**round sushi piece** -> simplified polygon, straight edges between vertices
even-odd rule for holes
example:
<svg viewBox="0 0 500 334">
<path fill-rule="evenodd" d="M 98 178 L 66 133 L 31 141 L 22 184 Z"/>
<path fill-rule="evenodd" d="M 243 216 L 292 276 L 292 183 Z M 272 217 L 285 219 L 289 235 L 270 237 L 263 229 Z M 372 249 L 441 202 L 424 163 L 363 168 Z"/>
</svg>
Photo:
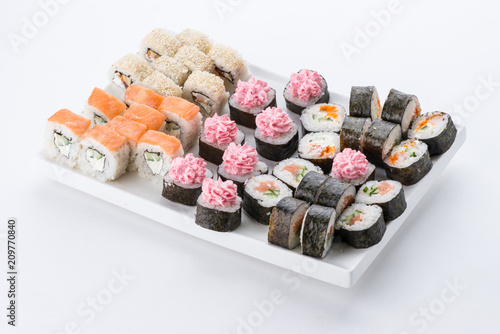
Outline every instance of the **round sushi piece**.
<svg viewBox="0 0 500 334">
<path fill-rule="evenodd" d="M 325 174 L 331 170 L 333 159 L 340 150 L 340 138 L 338 134 L 333 132 L 316 132 L 307 134 L 301 138 L 299 142 L 298 153 L 300 158 L 308 160 L 321 168 Z"/>
<path fill-rule="evenodd" d="M 207 178 L 203 181 L 202 188 L 202 194 L 198 197 L 195 218 L 195 223 L 204 228 L 219 232 L 229 232 L 235 230 L 241 223 L 241 199 L 237 194 L 237 186 L 231 181 L 223 181 L 219 178 L 217 181 Z"/>
<path fill-rule="evenodd" d="M 346 116 L 342 125 L 340 132 L 340 149 L 343 150 L 346 148 L 350 148 L 362 152 L 363 148 L 363 142 L 365 133 L 370 126 L 372 122 L 370 118 L 354 117 L 350 116 Z"/>
<path fill-rule="evenodd" d="M 327 131 L 339 132 L 340 131 L 346 115 L 345 108 L 340 105 L 334 104 L 317 104 L 307 108 L 302 111 L 301 118 L 303 133 Z"/>
<path fill-rule="evenodd" d="M 367 160 L 365 155 L 358 151 L 347 148 L 335 156 L 332 166 L 332 169 L 330 175 L 333 178 L 343 182 L 353 184 L 357 189 L 364 183 L 369 180 L 374 180 L 376 167 Z"/>
<path fill-rule="evenodd" d="M 273 161 L 280 161 L 289 158 L 297 151 L 299 138 L 298 131 L 298 127 L 291 119 L 286 112 L 279 108 L 271 107 L 262 111 L 256 118 L 257 128 L 254 133 L 257 152 L 263 157 Z"/>
<path fill-rule="evenodd" d="M 318 258 L 324 258 L 331 247 L 332 242 L 334 235 L 334 228 L 336 216 L 336 212 L 333 208 L 325 207 L 318 205 L 311 205 L 306 214 L 303 221 L 300 236 L 301 250 L 302 254 Z"/>
<path fill-rule="evenodd" d="M 266 82 L 252 78 L 248 82 L 242 81 L 238 81 L 236 90 L 230 97 L 228 102 L 230 113 L 230 118 L 238 124 L 252 129 L 256 128 L 255 118 L 262 110 L 271 107 L 276 107 L 276 91 L 268 86 Z"/>
<path fill-rule="evenodd" d="M 356 117 L 362 117 L 366 118 L 369 117 L 373 120 L 381 117 L 381 107 L 379 95 L 377 89 L 373 86 L 352 86 L 351 90 L 349 106 L 349 115 Z"/>
<path fill-rule="evenodd" d="M 193 154 L 189 153 L 183 158 L 179 157 L 174 159 L 171 164 L 169 172 L 165 176 L 163 180 L 163 187 L 162 196 L 171 201 L 190 206 L 195 206 L 202 191 L 202 183 L 205 178 L 213 178 L 213 172 L 206 168 L 206 162 L 201 158 L 195 158 Z"/>
<path fill-rule="evenodd" d="M 259 175 L 249 179 L 244 188 L 243 205 L 243 209 L 260 224 L 269 225 L 269 220 L 273 209 L 282 198 L 292 196 L 292 192 L 287 185 L 280 181 L 275 177 L 271 175 Z"/>
<path fill-rule="evenodd" d="M 400 125 L 404 136 L 406 137 L 409 127 L 413 119 L 419 115 L 421 111 L 420 104 L 417 97 L 414 95 L 403 93 L 394 89 L 391 89 L 382 109 L 381 118 L 386 121 L 398 124 Z"/>
<path fill-rule="evenodd" d="M 391 180 L 386 180 L 384 181 L 370 181 L 364 184 L 358 191 L 355 198 L 356 202 L 370 205 L 375 204 L 382 208 L 385 222 L 388 222 L 393 220 L 400 216 L 405 210 L 407 206 L 405 198 L 403 186 L 400 182 Z"/>
<path fill-rule="evenodd" d="M 344 211 L 346 207 L 353 203 L 356 193 L 356 189 L 353 185 L 328 177 L 318 190 L 316 196 L 314 203 L 320 205 L 334 208 L 337 214 L 340 215 Z"/>
<path fill-rule="evenodd" d="M 228 115 L 224 115 L 220 116 L 214 113 L 214 116 L 206 119 L 204 129 L 199 141 L 199 155 L 206 160 L 219 166 L 223 161 L 223 156 L 224 152 L 228 147 L 230 143 L 234 143 L 237 145 L 243 144 L 245 140 L 245 136 L 243 132 L 238 129 L 234 121 L 230 120 Z"/>
<path fill-rule="evenodd" d="M 300 234 L 303 220 L 306 213 L 309 208 L 309 204 L 307 202 L 291 197 L 285 197 L 279 201 L 273 210 L 269 221 L 268 242 L 288 249 L 293 249 L 299 245 L 300 241 Z"/>
<path fill-rule="evenodd" d="M 224 80 L 228 91 L 233 92 L 236 85 L 239 80 L 247 80 L 249 76 L 249 70 L 246 63 L 238 52 L 232 48 L 228 46 L 220 44 L 215 44 L 209 52 L 208 54 L 213 61 L 215 66 L 214 68 L 216 73 Z"/>
<path fill-rule="evenodd" d="M 424 142 L 414 139 L 410 139 L 400 143 L 393 148 L 389 157 L 384 160 L 387 177 L 400 182 L 404 185 L 413 185 L 422 179 L 432 168 L 432 161 L 431 161 L 427 146 Z"/>
<path fill-rule="evenodd" d="M 430 156 L 439 155 L 445 153 L 452 145 L 456 138 L 457 130 L 449 114 L 442 112 L 435 111 L 435 112 L 426 113 L 419 116 L 414 120 L 408 134 L 408 138 L 418 139 L 427 144 Z"/>
<path fill-rule="evenodd" d="M 317 193 L 321 186 L 325 183 L 329 176 L 317 172 L 311 171 L 304 176 L 298 185 L 295 192 L 295 198 L 297 198 L 311 203 L 315 203 Z"/>
<path fill-rule="evenodd" d="M 323 174 L 323 171 L 317 166 L 310 162 L 310 161 L 298 158 L 292 158 L 281 161 L 273 168 L 272 174 L 291 188 L 293 193 L 306 174 L 312 171 Z"/>
<path fill-rule="evenodd" d="M 389 154 L 392 148 L 400 142 L 402 138 L 401 128 L 399 125 L 385 121 L 381 119 L 375 119 L 367 130 L 362 141 L 362 152 L 365 154 L 369 161 L 377 166 L 383 166 L 383 161 Z"/>
<path fill-rule="evenodd" d="M 335 223 L 335 228 L 338 232 L 344 242 L 355 248 L 368 248 L 380 242 L 386 230 L 386 226 L 383 215 L 382 209 L 376 205 L 369 205 L 358 203 L 350 205 L 340 216 Z"/>
<path fill-rule="evenodd" d="M 254 147 L 250 146 L 246 143 L 242 145 L 235 145 L 234 143 L 230 143 L 223 156 L 223 163 L 218 168 L 218 175 L 224 181 L 229 180 L 233 181 L 237 186 L 239 196 L 242 197 L 244 190 L 244 186 L 247 180 L 254 176 L 262 174 L 267 174 L 268 168 L 266 164 L 258 159 L 256 151 Z"/>
<path fill-rule="evenodd" d="M 285 88 L 283 93 L 286 103 L 286 107 L 293 112 L 300 115 L 303 109 L 316 104 L 329 102 L 329 94 L 327 82 L 318 72 L 306 69 L 301 69 L 299 72 L 291 74 L 290 79 Z"/>
</svg>

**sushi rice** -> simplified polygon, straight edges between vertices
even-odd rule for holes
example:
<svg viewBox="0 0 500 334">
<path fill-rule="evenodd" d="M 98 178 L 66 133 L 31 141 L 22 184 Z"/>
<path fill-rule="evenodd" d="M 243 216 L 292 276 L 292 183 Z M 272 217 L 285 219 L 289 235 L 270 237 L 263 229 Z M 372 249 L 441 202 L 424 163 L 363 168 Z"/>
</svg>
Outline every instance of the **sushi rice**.
<svg viewBox="0 0 500 334">
<path fill-rule="evenodd" d="M 305 130 L 309 132 L 331 131 L 338 132 L 340 131 L 346 114 L 345 108 L 339 105 L 333 104 L 317 104 L 303 110 L 302 114 L 300 119 Z"/>
<path fill-rule="evenodd" d="M 313 133 L 306 134 L 300 141 L 298 151 L 301 158 L 312 159 L 319 159 L 328 158 L 333 159 L 339 150 L 340 148 L 340 139 L 339 135 L 333 132 L 317 132 Z"/>
<path fill-rule="evenodd" d="M 358 231 L 365 230 L 369 228 L 376 223 L 379 218 L 382 214 L 382 210 L 379 206 L 373 205 L 368 205 L 359 203 L 355 203 L 350 206 L 344 210 L 344 212 L 340 215 L 335 224 L 335 230 L 344 229 L 350 231 Z M 354 219 L 359 215 L 359 220 Z"/>
<path fill-rule="evenodd" d="M 322 174 L 321 168 L 315 165 L 310 161 L 298 158 L 292 158 L 281 161 L 274 168 L 272 174 L 294 189 L 296 189 L 302 179 L 308 172 L 313 171 Z"/>
</svg>

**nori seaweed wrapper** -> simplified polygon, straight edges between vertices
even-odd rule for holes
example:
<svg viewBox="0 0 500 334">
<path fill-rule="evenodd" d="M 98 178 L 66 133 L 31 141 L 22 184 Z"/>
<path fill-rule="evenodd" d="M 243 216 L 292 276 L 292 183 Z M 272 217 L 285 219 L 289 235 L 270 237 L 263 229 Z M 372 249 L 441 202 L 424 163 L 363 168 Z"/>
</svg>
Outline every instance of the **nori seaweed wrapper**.
<svg viewBox="0 0 500 334">
<path fill-rule="evenodd" d="M 196 188 L 184 188 L 173 183 L 168 182 L 164 180 L 163 183 L 163 187 L 162 196 L 167 199 L 174 202 L 190 206 L 195 206 L 198 198 L 201 194 L 202 190 L 201 184 Z"/>
<path fill-rule="evenodd" d="M 391 89 L 382 109 L 381 118 L 386 121 L 401 125 L 407 107 L 414 97 L 417 101 L 417 108 L 419 108 L 418 99 L 413 95 L 404 93 L 399 91 L 395 89 Z M 405 137 L 408 129 L 402 129 L 402 130 Z M 414 118 L 417 115 L 413 115 Z"/>
<path fill-rule="evenodd" d="M 363 149 L 362 151 L 366 156 L 369 161 L 379 167 L 384 166 L 383 160 L 386 158 L 383 154 L 383 149 L 384 145 L 390 134 L 395 127 L 401 127 L 398 125 L 393 123 L 387 122 L 381 119 L 375 119 L 371 124 L 365 134 L 363 142 Z M 399 144 L 400 140 L 396 140 L 392 145 L 393 146 Z"/>
<path fill-rule="evenodd" d="M 323 253 L 328 232 L 328 227 L 331 217 L 336 214 L 334 209 L 318 205 L 312 205 L 307 212 L 303 222 L 301 244 L 302 254 L 318 258 L 322 258 Z M 331 238 L 333 238 L 334 230 L 333 228 Z"/>
<path fill-rule="evenodd" d="M 227 232 L 235 230 L 239 226 L 241 222 L 241 208 L 234 212 L 227 212 L 209 208 L 203 206 L 198 203 L 195 218 L 195 223 L 201 227 L 219 232 Z"/>
<path fill-rule="evenodd" d="M 268 242 L 288 249 L 292 249 L 298 245 L 290 245 L 289 241 L 291 230 L 290 231 L 293 216 L 297 210 L 299 210 L 304 207 L 309 207 L 308 203 L 292 197 L 285 197 L 277 203 L 276 207 L 273 210 L 269 221 Z"/>
<path fill-rule="evenodd" d="M 347 148 L 363 152 L 362 143 L 365 131 L 367 130 L 371 123 L 371 118 L 354 117 L 350 116 L 346 116 L 343 123 L 340 133 L 340 147 L 341 151 Z"/>
<path fill-rule="evenodd" d="M 299 133 L 297 129 L 297 133 L 293 136 L 291 140 L 284 144 L 278 145 L 274 145 L 261 140 L 254 136 L 255 140 L 255 146 L 258 153 L 263 157 L 273 161 L 280 161 L 288 158 L 292 156 L 297 150 L 299 142 Z"/>
<path fill-rule="evenodd" d="M 375 91 L 375 86 L 352 86 L 350 95 L 349 108 L 349 115 L 356 117 L 360 117 L 371 118 L 371 112 L 372 98 Z"/>
<path fill-rule="evenodd" d="M 270 216 L 275 206 L 268 207 L 262 206 L 257 199 L 253 197 L 246 191 L 244 191 L 243 201 L 242 205 L 244 210 L 259 223 L 265 225 L 269 225 Z"/>
<path fill-rule="evenodd" d="M 333 163 L 333 158 L 325 158 L 319 159 L 307 158 L 303 157 L 299 152 L 299 157 L 305 160 L 307 160 L 319 167 L 320 167 L 325 174 L 328 174 L 331 170 Z"/>
<path fill-rule="evenodd" d="M 323 89 L 321 93 L 325 93 L 321 97 L 321 98 L 305 107 L 301 107 L 286 99 L 285 94 L 282 95 L 284 95 L 284 97 L 286 104 L 287 109 L 300 116 L 303 110 L 309 106 L 311 105 L 323 103 L 329 103 L 330 98 L 330 94 L 328 90 L 328 85 L 325 79 L 320 74 L 320 76 L 322 80 L 325 84 Z M 290 83 L 288 81 L 283 91 L 283 94 L 286 91 L 286 90 Z M 299 73 L 300 71 L 296 72 Z"/>
<path fill-rule="evenodd" d="M 402 214 L 403 214 L 407 207 L 407 203 L 405 199 L 404 188 L 402 187 L 400 192 L 392 199 L 389 201 L 381 203 L 374 203 L 379 206 L 383 209 L 384 220 L 387 222 L 391 221 L 397 218 Z"/>
<path fill-rule="evenodd" d="M 390 179 L 398 181 L 404 185 L 412 185 L 417 183 L 430 171 L 432 167 L 432 163 L 429 152 L 427 150 L 422 157 L 417 161 L 409 166 L 404 168 L 399 168 L 385 164 L 384 165 L 387 177 Z"/>
<path fill-rule="evenodd" d="M 352 231 L 341 228 L 338 232 L 344 242 L 355 248 L 367 248 L 379 243 L 385 233 L 386 229 L 386 225 L 384 219 L 383 214 L 381 214 L 375 223 L 367 229 L 363 230 L 356 231 Z"/>
<path fill-rule="evenodd" d="M 418 139 L 422 141 L 427 144 L 430 156 L 434 156 L 442 154 L 446 152 L 453 144 L 456 138 L 457 130 L 452 120 L 451 116 L 445 113 L 439 112 L 442 114 L 446 114 L 448 119 L 447 125 L 443 131 L 439 134 L 437 136 L 426 139 Z"/>
<path fill-rule="evenodd" d="M 313 171 L 309 171 L 303 178 L 297 187 L 295 191 L 294 197 L 298 199 L 306 201 L 310 203 L 314 203 L 318 191 L 322 185 L 329 177 L 323 174 L 318 173 Z"/>
<path fill-rule="evenodd" d="M 346 191 L 350 188 L 355 189 L 354 185 L 337 180 L 333 178 L 329 177 L 322 185 L 318 190 L 314 204 L 315 203 L 323 206 L 330 207 L 336 209 L 339 202 L 343 196 Z M 354 200 L 354 196 L 350 198 L 345 196 L 344 201 L 348 201 L 343 206 L 344 208 L 351 204 Z M 341 212 L 337 212 L 337 214 L 341 215 Z M 351 191 L 355 194 L 355 190 Z"/>
<path fill-rule="evenodd" d="M 230 98 L 228 102 L 229 108 L 230 113 L 229 114 L 231 120 L 235 121 L 235 123 L 251 129 L 256 129 L 256 115 L 251 113 L 246 112 L 237 108 L 236 105 L 233 105 L 232 101 L 234 101 L 234 92 Z M 262 107 L 262 110 L 270 107 L 277 107 L 276 96 L 276 92 L 273 99 L 269 103 Z M 271 90 L 275 90 L 272 87 Z"/>
</svg>

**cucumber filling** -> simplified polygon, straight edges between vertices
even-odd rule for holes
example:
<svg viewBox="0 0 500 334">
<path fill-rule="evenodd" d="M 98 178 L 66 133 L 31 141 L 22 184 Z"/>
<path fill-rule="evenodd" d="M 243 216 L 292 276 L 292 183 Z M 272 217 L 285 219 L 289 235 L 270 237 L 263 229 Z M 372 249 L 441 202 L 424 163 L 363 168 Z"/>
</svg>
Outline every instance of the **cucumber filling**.
<svg viewBox="0 0 500 334">
<path fill-rule="evenodd" d="M 105 155 L 104 155 L 95 149 L 89 147 L 86 151 L 86 158 L 87 160 L 94 169 L 100 172 L 103 172 L 104 170 L 106 158 Z"/>
<path fill-rule="evenodd" d="M 163 160 L 160 155 L 160 153 L 145 151 L 144 154 L 144 158 L 146 162 L 147 165 L 153 174 L 156 175 L 160 174 L 161 171 L 163 166 Z"/>
<path fill-rule="evenodd" d="M 181 133 L 180 126 L 176 123 L 172 121 L 166 121 L 165 124 L 165 133 L 168 135 L 174 136 L 179 139 L 181 135 Z"/>
<path fill-rule="evenodd" d="M 302 166 L 298 172 L 296 177 L 296 181 L 298 181 L 300 182 L 307 173 L 308 172 L 308 168 L 306 166 Z"/>
<path fill-rule="evenodd" d="M 279 196 L 280 192 L 280 190 L 278 189 L 270 189 L 263 193 L 265 196 L 277 198 Z"/>
<path fill-rule="evenodd" d="M 102 117 L 96 114 L 94 114 L 94 124 L 97 125 L 103 125 L 107 124 L 107 121 Z"/>
<path fill-rule="evenodd" d="M 54 132 L 54 143 L 58 149 L 61 154 L 67 158 L 69 158 L 71 146 L 71 141 L 60 133 Z"/>
</svg>

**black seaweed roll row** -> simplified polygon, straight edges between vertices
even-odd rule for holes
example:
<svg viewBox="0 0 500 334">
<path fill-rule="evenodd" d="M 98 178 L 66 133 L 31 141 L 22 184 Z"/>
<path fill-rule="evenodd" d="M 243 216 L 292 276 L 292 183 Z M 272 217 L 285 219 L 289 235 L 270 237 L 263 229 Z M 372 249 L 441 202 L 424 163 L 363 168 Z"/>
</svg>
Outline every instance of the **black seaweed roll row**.
<svg viewBox="0 0 500 334">
<path fill-rule="evenodd" d="M 332 241 L 334 234 L 334 227 L 336 214 L 334 208 L 325 207 L 318 205 L 312 205 L 307 212 L 304 218 L 301 231 L 301 248 L 302 254 L 319 258 L 324 258 L 331 247 Z"/>
<path fill-rule="evenodd" d="M 362 151 L 366 156 L 369 161 L 377 166 L 382 167 L 383 165 L 383 161 L 389 154 L 393 146 L 398 144 L 402 138 L 401 128 L 399 125 L 379 119 L 372 122 L 365 134 L 363 142 Z"/>
<path fill-rule="evenodd" d="M 403 93 L 392 88 L 382 108 L 381 118 L 386 121 L 401 125 L 403 136 L 406 137 L 410 125 L 413 119 L 419 115 L 421 110 L 419 101 L 415 95 Z"/>
<path fill-rule="evenodd" d="M 300 233 L 304 217 L 309 207 L 308 203 L 292 197 L 285 197 L 279 201 L 273 210 L 269 221 L 268 242 L 289 249 L 293 249 L 300 244 Z"/>
<path fill-rule="evenodd" d="M 351 90 L 349 106 L 349 115 L 356 117 L 368 117 L 372 119 L 380 118 L 380 114 L 381 110 L 380 101 L 378 93 L 374 86 L 353 86 Z"/>
<path fill-rule="evenodd" d="M 317 172 L 311 171 L 304 176 L 299 184 L 296 189 L 295 194 L 295 198 L 306 201 L 310 203 L 314 203 L 316 199 L 316 195 L 318 191 L 323 184 L 329 177 L 323 174 Z"/>
<path fill-rule="evenodd" d="M 373 121 L 369 118 L 346 116 L 342 125 L 340 133 L 340 149 L 343 150 L 346 148 L 350 148 L 362 152 L 363 148 L 363 142 L 365 133 L 368 129 Z"/>
</svg>

